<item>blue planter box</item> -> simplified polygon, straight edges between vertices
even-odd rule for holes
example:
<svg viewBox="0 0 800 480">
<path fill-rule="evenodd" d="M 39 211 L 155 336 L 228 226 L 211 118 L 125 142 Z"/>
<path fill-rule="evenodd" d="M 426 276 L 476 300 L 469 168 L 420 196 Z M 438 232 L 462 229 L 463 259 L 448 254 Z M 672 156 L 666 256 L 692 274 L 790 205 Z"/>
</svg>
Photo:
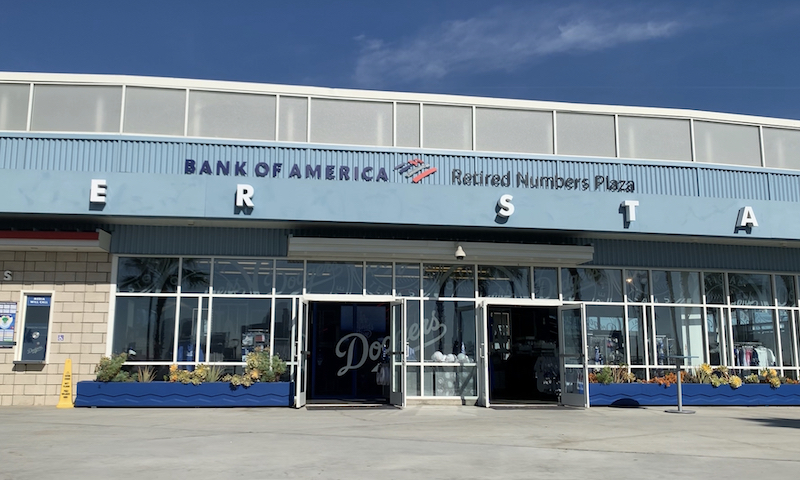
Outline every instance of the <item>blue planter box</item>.
<svg viewBox="0 0 800 480">
<path fill-rule="evenodd" d="M 294 394 L 293 382 L 256 383 L 248 387 L 233 387 L 230 383 L 219 382 L 196 385 L 166 382 L 137 383 L 133 382 L 107 382 L 84 381 L 77 383 L 75 407 L 242 407 L 293 406 Z"/>
<path fill-rule="evenodd" d="M 800 406 L 800 385 L 782 385 L 778 388 L 773 388 L 766 384 L 743 384 L 738 390 L 725 385 L 716 388 L 707 384 L 682 384 L 683 405 L 692 406 Z M 591 383 L 589 387 L 590 406 L 677 406 L 677 386 L 674 384 L 669 387 L 653 384 L 612 384 L 606 385 Z"/>
</svg>

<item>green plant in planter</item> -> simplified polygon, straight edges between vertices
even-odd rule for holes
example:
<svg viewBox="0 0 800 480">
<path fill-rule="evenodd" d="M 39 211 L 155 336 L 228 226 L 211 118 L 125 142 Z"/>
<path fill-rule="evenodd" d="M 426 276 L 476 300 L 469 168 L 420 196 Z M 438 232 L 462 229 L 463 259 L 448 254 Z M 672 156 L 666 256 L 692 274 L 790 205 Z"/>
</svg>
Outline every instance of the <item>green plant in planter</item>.
<svg viewBox="0 0 800 480">
<path fill-rule="evenodd" d="M 152 382 L 155 378 L 156 372 L 153 366 L 146 366 L 142 367 L 138 367 L 136 370 L 136 381 L 142 383 L 148 383 Z"/>
<path fill-rule="evenodd" d="M 132 381 L 130 373 L 122 370 L 123 365 L 127 359 L 127 354 L 121 353 L 107 357 L 102 357 L 95 369 L 96 377 L 96 381 L 103 382 L 125 382 Z"/>
<path fill-rule="evenodd" d="M 244 374 L 226 375 L 222 381 L 229 381 L 232 385 L 237 386 L 242 385 L 246 387 L 258 382 L 278 382 L 287 368 L 286 363 L 277 355 L 271 355 L 268 349 L 260 348 L 247 354 Z"/>
<path fill-rule="evenodd" d="M 614 376 L 612 371 L 610 367 L 603 367 L 596 375 L 597 382 L 606 385 L 610 384 L 614 381 Z"/>
</svg>

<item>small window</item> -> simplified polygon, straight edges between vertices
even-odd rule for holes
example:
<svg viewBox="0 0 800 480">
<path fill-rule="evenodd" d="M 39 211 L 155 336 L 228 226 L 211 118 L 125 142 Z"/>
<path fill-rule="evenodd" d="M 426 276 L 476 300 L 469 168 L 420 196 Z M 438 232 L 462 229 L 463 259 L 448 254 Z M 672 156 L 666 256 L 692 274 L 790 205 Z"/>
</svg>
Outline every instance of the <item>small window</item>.
<svg viewBox="0 0 800 480">
<path fill-rule="evenodd" d="M 20 334 L 20 343 L 19 363 L 45 363 L 47 352 L 51 313 L 52 294 L 26 294 L 24 298 L 24 312 Z"/>
</svg>

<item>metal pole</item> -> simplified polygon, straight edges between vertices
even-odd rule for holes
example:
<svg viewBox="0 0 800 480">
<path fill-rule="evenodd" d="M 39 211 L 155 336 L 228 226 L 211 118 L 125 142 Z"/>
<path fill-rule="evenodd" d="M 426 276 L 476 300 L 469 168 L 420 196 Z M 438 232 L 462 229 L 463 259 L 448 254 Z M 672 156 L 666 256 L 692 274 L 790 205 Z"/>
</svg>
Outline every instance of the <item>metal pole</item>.
<svg viewBox="0 0 800 480">
<path fill-rule="evenodd" d="M 678 411 L 683 413 L 682 402 L 682 389 L 681 372 L 680 365 L 676 365 L 677 385 L 678 407 Z"/>
</svg>

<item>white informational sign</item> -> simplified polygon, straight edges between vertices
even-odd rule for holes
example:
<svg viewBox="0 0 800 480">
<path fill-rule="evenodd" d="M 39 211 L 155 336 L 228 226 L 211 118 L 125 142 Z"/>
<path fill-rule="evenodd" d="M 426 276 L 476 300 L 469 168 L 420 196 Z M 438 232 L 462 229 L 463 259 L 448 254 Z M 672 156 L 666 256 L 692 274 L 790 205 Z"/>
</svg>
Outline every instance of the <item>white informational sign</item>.
<svg viewBox="0 0 800 480">
<path fill-rule="evenodd" d="M 14 342 L 15 322 L 17 306 L 16 302 L 0 302 L 0 342 Z"/>
</svg>

